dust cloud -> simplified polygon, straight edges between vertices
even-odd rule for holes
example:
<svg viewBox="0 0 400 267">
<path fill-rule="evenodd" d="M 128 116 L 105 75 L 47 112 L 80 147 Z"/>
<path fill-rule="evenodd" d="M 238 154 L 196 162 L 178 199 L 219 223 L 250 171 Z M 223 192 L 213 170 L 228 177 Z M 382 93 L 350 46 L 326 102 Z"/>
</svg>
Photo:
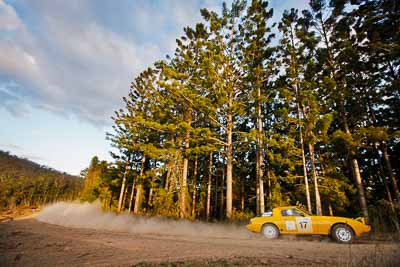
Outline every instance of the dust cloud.
<svg viewBox="0 0 400 267">
<path fill-rule="evenodd" d="M 69 227 L 124 232 L 139 234 L 181 235 L 197 237 L 228 238 L 249 238 L 254 237 L 254 234 L 249 232 L 244 226 L 240 226 L 229 224 L 206 223 L 181 220 L 175 220 L 157 217 L 149 217 L 133 216 L 126 213 L 117 215 L 111 212 L 102 212 L 100 203 L 74 203 L 60 202 L 45 207 L 35 218 L 42 222 Z"/>
</svg>

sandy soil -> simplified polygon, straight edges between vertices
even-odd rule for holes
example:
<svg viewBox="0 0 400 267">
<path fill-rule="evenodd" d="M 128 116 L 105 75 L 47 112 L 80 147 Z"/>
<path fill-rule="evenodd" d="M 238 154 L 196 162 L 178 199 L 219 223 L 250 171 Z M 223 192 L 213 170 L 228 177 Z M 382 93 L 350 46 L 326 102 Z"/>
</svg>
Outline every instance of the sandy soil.
<svg viewBox="0 0 400 267">
<path fill-rule="evenodd" d="M 130 266 L 134 265 L 147 266 L 163 264 L 169 266 L 194 266 L 211 265 L 220 266 L 237 265 L 304 266 L 400 266 L 399 243 L 377 242 L 360 242 L 350 245 L 337 244 L 323 238 L 286 238 L 274 241 L 268 241 L 257 235 L 246 238 L 214 238 L 196 237 L 181 235 L 167 235 L 158 233 L 150 234 L 137 234 L 99 230 L 69 228 L 40 222 L 33 218 L 27 218 L 19 220 L 8 221 L 0 223 L 0 266 L 52 266 L 56 265 L 73 266 Z"/>
</svg>

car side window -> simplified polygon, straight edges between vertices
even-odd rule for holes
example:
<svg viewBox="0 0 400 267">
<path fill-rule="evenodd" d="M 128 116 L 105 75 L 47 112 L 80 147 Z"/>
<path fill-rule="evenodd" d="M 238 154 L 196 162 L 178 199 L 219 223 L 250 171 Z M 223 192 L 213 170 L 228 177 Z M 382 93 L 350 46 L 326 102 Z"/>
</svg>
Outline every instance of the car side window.
<svg viewBox="0 0 400 267">
<path fill-rule="evenodd" d="M 287 210 L 282 210 L 281 213 L 282 216 L 292 216 L 290 210 L 289 209 Z"/>
<path fill-rule="evenodd" d="M 264 212 L 262 215 L 262 217 L 272 217 L 273 216 L 273 212 L 271 211 L 266 211 L 268 212 Z"/>
<path fill-rule="evenodd" d="M 299 213 L 296 209 L 293 208 L 291 209 L 282 210 L 281 213 L 282 216 L 301 216 L 303 215 Z"/>
</svg>

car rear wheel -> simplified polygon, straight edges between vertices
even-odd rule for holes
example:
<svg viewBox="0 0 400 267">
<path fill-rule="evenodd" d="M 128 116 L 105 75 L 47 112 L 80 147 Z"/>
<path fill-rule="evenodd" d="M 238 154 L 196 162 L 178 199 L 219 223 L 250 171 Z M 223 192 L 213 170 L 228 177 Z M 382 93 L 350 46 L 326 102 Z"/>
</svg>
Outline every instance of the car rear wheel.
<svg viewBox="0 0 400 267">
<path fill-rule="evenodd" d="M 271 239 L 275 239 L 279 237 L 279 231 L 277 227 L 275 225 L 271 224 L 265 224 L 262 229 L 262 233 L 266 238 Z"/>
<path fill-rule="evenodd" d="M 339 225 L 335 225 L 332 230 L 332 236 L 335 241 L 342 243 L 352 243 L 354 236 L 353 230 L 348 226 L 343 224 L 337 224 Z"/>
</svg>

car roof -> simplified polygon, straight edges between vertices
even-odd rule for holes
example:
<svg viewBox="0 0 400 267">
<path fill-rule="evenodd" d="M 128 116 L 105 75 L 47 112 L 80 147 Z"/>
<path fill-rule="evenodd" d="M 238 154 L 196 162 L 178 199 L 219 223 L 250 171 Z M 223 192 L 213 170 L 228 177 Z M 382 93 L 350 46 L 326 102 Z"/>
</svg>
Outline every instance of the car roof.
<svg viewBox="0 0 400 267">
<path fill-rule="evenodd" d="M 283 206 L 274 208 L 275 209 L 286 209 L 293 208 L 297 208 L 297 206 Z"/>
</svg>

